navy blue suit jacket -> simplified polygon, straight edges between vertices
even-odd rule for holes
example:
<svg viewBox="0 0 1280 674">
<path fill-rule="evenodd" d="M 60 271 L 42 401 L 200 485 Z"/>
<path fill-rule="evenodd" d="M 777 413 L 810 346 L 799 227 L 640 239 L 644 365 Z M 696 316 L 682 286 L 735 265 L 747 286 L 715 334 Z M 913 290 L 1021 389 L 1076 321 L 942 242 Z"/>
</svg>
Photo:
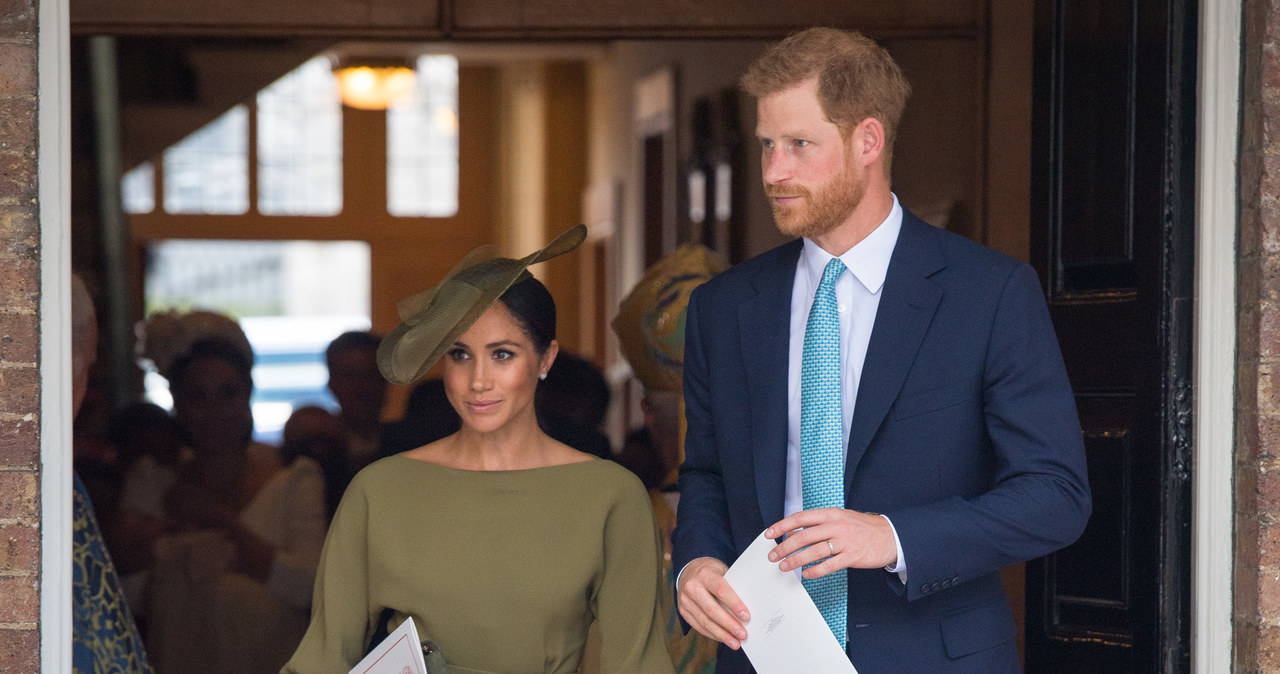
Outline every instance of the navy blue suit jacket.
<svg viewBox="0 0 1280 674">
<path fill-rule="evenodd" d="M 1002 567 L 1044 555 L 1078 539 L 1091 511 L 1081 431 L 1074 401 L 1039 281 L 1030 266 L 930 225 L 906 212 L 889 265 L 857 394 L 845 465 L 847 508 L 887 514 L 898 532 L 908 570 L 908 584 L 882 569 L 849 571 L 849 653 L 860 674 L 883 672 L 1017 672 L 1014 623 L 998 573 Z M 672 553 L 675 569 L 706 555 L 730 564 L 763 529 L 783 517 L 787 424 L 787 383 L 791 293 L 802 242 L 796 239 L 733 268 L 694 290 L 688 307 L 684 375 L 688 429 L 679 482 L 681 497 Z M 722 647 L 717 672 L 747 672 L 746 656 Z"/>
</svg>

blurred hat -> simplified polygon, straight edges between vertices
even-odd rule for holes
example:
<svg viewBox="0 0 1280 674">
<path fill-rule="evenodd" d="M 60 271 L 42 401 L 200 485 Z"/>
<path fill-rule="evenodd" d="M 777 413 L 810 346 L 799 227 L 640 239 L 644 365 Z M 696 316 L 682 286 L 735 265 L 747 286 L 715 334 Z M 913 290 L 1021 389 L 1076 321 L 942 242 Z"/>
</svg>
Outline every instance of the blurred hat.
<svg viewBox="0 0 1280 674">
<path fill-rule="evenodd" d="M 646 388 L 653 390 L 681 391 L 685 333 L 685 317 L 691 291 L 727 267 L 709 248 L 695 244 L 684 244 L 649 268 L 642 279 L 620 305 L 619 312 L 611 324 L 624 354 L 636 376 Z"/>
<path fill-rule="evenodd" d="M 395 384 L 408 384 L 425 374 L 454 343 L 509 287 L 528 276 L 527 267 L 573 250 L 586 239 L 586 226 L 578 225 L 559 235 L 542 249 L 520 259 L 496 257 L 494 246 L 482 246 L 472 251 L 447 274 L 438 285 L 397 302 L 397 310 L 403 322 L 384 337 L 377 351 L 378 366 L 384 377 Z"/>
<path fill-rule="evenodd" d="M 238 350 L 251 367 L 254 361 L 254 352 L 247 337 L 237 321 L 223 314 L 205 310 L 195 310 L 185 313 L 169 310 L 155 313 L 135 325 L 135 334 L 138 340 L 135 348 L 137 357 L 143 361 L 150 361 L 158 372 L 167 379 L 171 377 L 173 364 L 188 354 L 193 344 L 206 339 L 220 339 Z"/>
</svg>

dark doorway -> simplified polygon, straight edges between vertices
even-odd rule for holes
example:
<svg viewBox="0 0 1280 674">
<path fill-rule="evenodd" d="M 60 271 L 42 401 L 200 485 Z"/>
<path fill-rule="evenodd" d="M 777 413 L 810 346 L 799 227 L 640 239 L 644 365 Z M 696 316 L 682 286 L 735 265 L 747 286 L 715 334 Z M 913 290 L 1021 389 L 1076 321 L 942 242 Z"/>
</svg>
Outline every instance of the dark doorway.
<svg viewBox="0 0 1280 674">
<path fill-rule="evenodd" d="M 1087 531 L 1078 544 L 1029 565 L 1026 615 L 1028 672 L 1187 672 L 1190 667 L 1191 380 L 1196 14 L 1195 0 L 1037 0 L 1036 9 L 1033 134 L 1032 259 L 1041 273 L 1078 402 L 1086 443 L 1095 510 Z"/>
</svg>

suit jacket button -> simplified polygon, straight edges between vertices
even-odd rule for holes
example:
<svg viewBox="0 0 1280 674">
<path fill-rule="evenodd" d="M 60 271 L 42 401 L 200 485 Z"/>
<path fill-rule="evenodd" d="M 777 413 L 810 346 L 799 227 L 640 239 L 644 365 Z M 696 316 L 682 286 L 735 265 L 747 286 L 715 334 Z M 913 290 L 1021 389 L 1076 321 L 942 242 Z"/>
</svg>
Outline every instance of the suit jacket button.
<svg viewBox="0 0 1280 674">
<path fill-rule="evenodd" d="M 951 585 L 951 581 L 949 580 L 946 580 L 942 581 L 941 586 L 944 589 L 948 589 Z"/>
<path fill-rule="evenodd" d="M 930 585 L 926 583 L 921 586 L 920 590 L 922 594 L 927 594 L 931 591 L 930 589 Z"/>
<path fill-rule="evenodd" d="M 938 591 L 941 587 L 940 583 L 936 582 L 934 582 L 931 587 L 932 592 L 933 591 Z"/>
<path fill-rule="evenodd" d="M 959 576 L 955 576 L 951 581 L 952 585 L 958 585 L 960 582 Z"/>
</svg>

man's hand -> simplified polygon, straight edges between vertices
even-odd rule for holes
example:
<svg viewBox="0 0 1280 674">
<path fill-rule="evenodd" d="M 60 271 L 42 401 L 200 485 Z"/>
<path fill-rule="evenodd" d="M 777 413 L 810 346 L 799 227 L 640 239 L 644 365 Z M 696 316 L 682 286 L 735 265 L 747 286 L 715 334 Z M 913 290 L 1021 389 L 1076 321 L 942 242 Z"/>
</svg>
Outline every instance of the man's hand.
<svg viewBox="0 0 1280 674">
<path fill-rule="evenodd" d="M 680 574 L 678 593 L 678 607 L 683 618 L 698 632 L 735 650 L 740 648 L 742 640 L 748 636 L 744 624 L 750 617 L 745 605 L 723 577 L 728 568 L 722 561 L 709 557 L 702 557 L 689 562 Z"/>
<path fill-rule="evenodd" d="M 825 508 L 797 512 L 766 529 L 765 537 L 776 540 L 786 536 L 769 554 L 769 561 L 780 562 L 779 567 L 782 571 L 790 571 L 815 562 L 819 563 L 804 570 L 802 575 L 806 578 L 818 578 L 844 568 L 878 568 L 897 563 L 897 548 L 892 527 L 889 522 L 879 515 L 838 508 Z"/>
</svg>

